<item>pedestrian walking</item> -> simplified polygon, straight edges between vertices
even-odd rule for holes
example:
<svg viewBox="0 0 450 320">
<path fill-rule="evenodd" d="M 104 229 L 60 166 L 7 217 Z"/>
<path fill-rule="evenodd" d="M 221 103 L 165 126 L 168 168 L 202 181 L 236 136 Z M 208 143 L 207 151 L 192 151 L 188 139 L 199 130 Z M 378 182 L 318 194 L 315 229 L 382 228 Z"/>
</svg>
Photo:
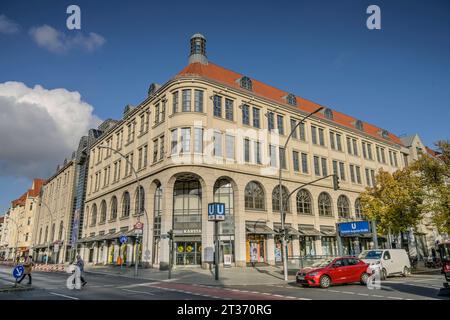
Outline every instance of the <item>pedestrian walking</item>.
<svg viewBox="0 0 450 320">
<path fill-rule="evenodd" d="M 75 264 L 79 267 L 80 271 L 80 279 L 82 283 L 82 286 L 84 286 L 88 283 L 85 280 L 83 276 L 84 272 L 84 262 L 80 255 L 77 255 L 76 259 L 77 259 Z"/>
<path fill-rule="evenodd" d="M 31 285 L 32 283 L 32 278 L 31 274 L 32 272 L 32 268 L 34 265 L 34 263 L 32 259 L 32 257 L 31 255 L 27 257 L 24 264 L 24 273 L 20 279 L 19 279 L 18 283 L 22 283 L 21 282 L 28 274 L 29 282 L 28 280 L 28 285 Z"/>
</svg>

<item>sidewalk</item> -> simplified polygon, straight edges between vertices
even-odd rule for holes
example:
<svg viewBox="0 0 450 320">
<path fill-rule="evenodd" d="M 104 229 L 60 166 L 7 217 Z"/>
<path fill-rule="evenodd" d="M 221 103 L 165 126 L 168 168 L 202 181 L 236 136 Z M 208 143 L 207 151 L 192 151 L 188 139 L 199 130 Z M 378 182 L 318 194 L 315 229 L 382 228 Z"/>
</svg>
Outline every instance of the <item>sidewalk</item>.
<svg viewBox="0 0 450 320">
<path fill-rule="evenodd" d="M 284 284 L 284 280 L 281 267 L 266 266 L 265 267 L 245 268 L 229 267 L 231 268 L 220 268 L 218 281 L 214 280 L 214 270 L 204 269 L 193 267 L 177 268 L 172 270 L 172 276 L 170 281 L 187 284 L 215 285 L 219 286 L 230 285 L 244 285 L 267 284 Z M 134 278 L 135 272 L 134 267 L 122 267 L 124 268 L 109 266 L 85 266 L 85 272 L 90 273 L 129 277 Z M 159 281 L 168 280 L 168 271 L 162 271 L 150 268 L 146 269 L 140 268 L 138 272 L 138 278 L 155 281 Z M 290 280 L 294 280 L 294 277 L 289 276 Z"/>
</svg>

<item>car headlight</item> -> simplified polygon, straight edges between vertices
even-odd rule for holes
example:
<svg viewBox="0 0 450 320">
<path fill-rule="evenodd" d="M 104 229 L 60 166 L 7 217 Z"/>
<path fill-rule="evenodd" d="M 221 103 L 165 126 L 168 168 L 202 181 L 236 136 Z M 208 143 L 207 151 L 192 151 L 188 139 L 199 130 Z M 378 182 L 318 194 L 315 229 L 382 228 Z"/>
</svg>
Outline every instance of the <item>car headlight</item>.
<svg viewBox="0 0 450 320">
<path fill-rule="evenodd" d="M 308 276 L 315 276 L 319 273 L 317 272 L 311 272 L 313 273 L 309 273 Z"/>
</svg>

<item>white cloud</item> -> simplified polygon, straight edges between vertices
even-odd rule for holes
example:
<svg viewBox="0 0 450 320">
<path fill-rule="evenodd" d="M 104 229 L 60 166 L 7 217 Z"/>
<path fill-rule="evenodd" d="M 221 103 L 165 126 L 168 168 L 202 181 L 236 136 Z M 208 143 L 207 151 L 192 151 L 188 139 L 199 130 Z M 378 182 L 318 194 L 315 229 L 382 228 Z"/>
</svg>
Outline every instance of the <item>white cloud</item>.
<svg viewBox="0 0 450 320">
<path fill-rule="evenodd" d="M 0 17 L 0 33 L 7 34 L 15 34 L 19 33 L 20 29 L 19 25 L 5 16 L 6 15 L 1 14 Z"/>
<path fill-rule="evenodd" d="M 79 31 L 71 31 L 75 35 L 68 35 L 48 25 L 44 25 L 37 27 L 33 27 L 28 31 L 33 40 L 41 47 L 55 53 L 62 53 L 75 48 L 81 49 L 88 52 L 94 51 L 102 46 L 106 42 L 105 38 L 98 34 L 92 32 L 86 35 Z"/>
<path fill-rule="evenodd" d="M 6 82 L 0 84 L 0 176 L 24 176 L 29 178 L 47 176 L 55 170 L 57 164 L 62 162 L 64 158 L 69 156 L 77 148 L 80 137 L 87 134 L 89 129 L 98 126 L 100 119 L 93 114 L 93 106 L 81 100 L 79 92 L 71 92 L 62 88 L 49 90 L 37 85 L 31 88 L 20 82 Z"/>
</svg>

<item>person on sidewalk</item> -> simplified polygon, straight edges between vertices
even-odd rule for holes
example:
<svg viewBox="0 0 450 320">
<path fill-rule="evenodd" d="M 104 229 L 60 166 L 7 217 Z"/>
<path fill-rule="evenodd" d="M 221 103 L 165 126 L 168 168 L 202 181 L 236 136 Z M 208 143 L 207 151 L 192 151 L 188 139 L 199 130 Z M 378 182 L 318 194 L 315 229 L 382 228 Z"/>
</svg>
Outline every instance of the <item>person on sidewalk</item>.
<svg viewBox="0 0 450 320">
<path fill-rule="evenodd" d="M 20 284 L 23 279 L 28 275 L 29 281 L 28 280 L 28 285 L 31 285 L 32 283 L 32 279 L 31 275 L 32 271 L 32 266 L 33 268 L 34 264 L 32 260 L 32 256 L 30 254 L 25 261 L 24 266 L 24 273 L 18 282 Z"/>
<path fill-rule="evenodd" d="M 79 267 L 80 271 L 80 279 L 82 283 L 82 286 L 84 286 L 88 283 L 86 282 L 83 276 L 84 272 L 84 262 L 80 255 L 77 255 L 76 259 L 77 259 L 76 263 L 75 264 Z"/>
</svg>

